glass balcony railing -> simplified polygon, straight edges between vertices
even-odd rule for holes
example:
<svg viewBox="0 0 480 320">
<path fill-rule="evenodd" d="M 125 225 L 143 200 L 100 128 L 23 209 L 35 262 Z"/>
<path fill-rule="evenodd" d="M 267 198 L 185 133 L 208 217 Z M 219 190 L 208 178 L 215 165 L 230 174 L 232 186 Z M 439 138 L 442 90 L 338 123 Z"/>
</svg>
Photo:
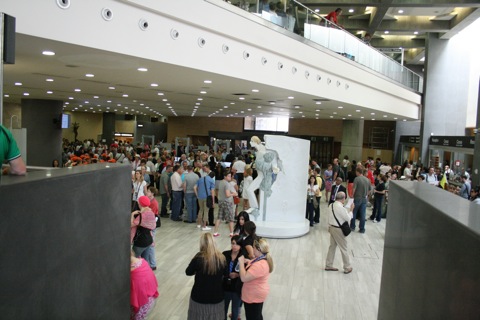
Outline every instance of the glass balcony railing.
<svg viewBox="0 0 480 320">
<path fill-rule="evenodd" d="M 290 8 L 285 15 L 279 15 L 262 10 L 262 6 L 261 1 L 257 0 L 254 4 L 249 4 L 249 1 L 239 1 L 238 6 L 244 10 L 271 22 L 276 25 L 290 32 L 294 32 L 313 42 L 339 54 L 380 74 L 417 92 L 421 93 L 423 89 L 423 78 L 394 60 L 337 25 L 326 20 L 321 16 L 312 10 L 295 0 L 290 0 Z M 224 1 L 220 0 L 204 0 L 213 4 Z M 231 11 L 241 10 L 232 6 L 223 6 L 226 8 L 231 8 Z"/>
</svg>

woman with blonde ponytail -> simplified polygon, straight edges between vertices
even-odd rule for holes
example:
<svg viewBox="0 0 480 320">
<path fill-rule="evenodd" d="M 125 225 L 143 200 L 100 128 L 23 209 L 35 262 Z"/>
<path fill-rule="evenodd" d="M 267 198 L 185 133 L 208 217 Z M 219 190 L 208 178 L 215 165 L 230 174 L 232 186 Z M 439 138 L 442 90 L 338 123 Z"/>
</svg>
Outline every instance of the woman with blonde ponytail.
<svg viewBox="0 0 480 320">
<path fill-rule="evenodd" d="M 262 314 L 263 304 L 269 292 L 268 278 L 274 267 L 273 260 L 269 251 L 269 247 L 268 242 L 264 239 L 260 239 L 253 242 L 254 254 L 255 258 L 252 260 L 245 259 L 243 256 L 239 257 L 240 277 L 243 283 L 242 294 L 242 300 L 245 306 L 245 314 L 247 320 L 262 320 L 263 318 Z"/>
<path fill-rule="evenodd" d="M 212 236 L 210 233 L 203 233 L 200 238 L 200 251 L 194 256 L 186 270 L 186 275 L 191 276 L 195 275 L 195 281 L 191 293 L 188 314 L 188 320 L 224 320 L 224 300 L 223 277 L 225 266 L 225 257 L 217 248 Z"/>
</svg>

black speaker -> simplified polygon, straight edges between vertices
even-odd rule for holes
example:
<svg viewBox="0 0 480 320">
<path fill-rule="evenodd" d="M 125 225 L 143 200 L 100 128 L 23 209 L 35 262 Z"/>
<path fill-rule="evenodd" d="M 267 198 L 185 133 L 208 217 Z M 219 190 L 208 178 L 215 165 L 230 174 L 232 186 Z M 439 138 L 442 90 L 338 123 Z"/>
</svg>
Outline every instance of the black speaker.
<svg viewBox="0 0 480 320">
<path fill-rule="evenodd" d="M 16 18 L 3 13 L 4 21 L 4 36 L 3 51 L 4 49 L 3 59 L 4 63 L 9 64 L 15 64 L 15 42 L 16 30 L 15 32 L 16 24 Z"/>
<path fill-rule="evenodd" d="M 153 124 L 153 122 L 158 122 L 159 120 L 159 119 L 155 117 L 151 117 L 150 120 Z"/>
</svg>

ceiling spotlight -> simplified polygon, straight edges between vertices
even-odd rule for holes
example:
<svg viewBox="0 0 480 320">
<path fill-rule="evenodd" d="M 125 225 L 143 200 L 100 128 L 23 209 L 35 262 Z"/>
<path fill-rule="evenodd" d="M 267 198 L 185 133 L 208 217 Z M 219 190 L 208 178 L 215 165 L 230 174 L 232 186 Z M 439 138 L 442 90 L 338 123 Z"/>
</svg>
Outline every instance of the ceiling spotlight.
<svg viewBox="0 0 480 320">
<path fill-rule="evenodd" d="M 150 84 L 151 87 L 158 87 L 158 84 L 154 83 Z"/>
<path fill-rule="evenodd" d="M 399 10 L 398 11 L 399 14 L 403 14 L 404 12 L 405 11 L 401 9 Z"/>
<path fill-rule="evenodd" d="M 338 109 L 343 109 L 343 106 L 338 106 Z"/>
<path fill-rule="evenodd" d="M 81 89 L 77 89 L 79 88 L 73 90 L 76 92 L 81 92 Z"/>
<path fill-rule="evenodd" d="M 108 89 L 113 90 L 115 90 L 115 87 L 111 86 L 109 87 L 108 88 Z"/>
<path fill-rule="evenodd" d="M 53 82 L 54 80 L 55 79 L 47 78 L 46 81 L 49 82 Z"/>
<path fill-rule="evenodd" d="M 322 102 L 318 101 L 315 103 L 318 105 L 322 104 Z"/>
<path fill-rule="evenodd" d="M 320 9 L 316 8 L 318 9 L 315 9 L 316 14 L 317 13 L 320 12 Z"/>
<path fill-rule="evenodd" d="M 245 100 L 245 97 L 239 97 L 239 100 Z"/>
<path fill-rule="evenodd" d="M 20 82 L 15 82 L 15 86 L 22 86 L 22 83 Z"/>
<path fill-rule="evenodd" d="M 289 96 L 288 99 L 294 99 L 294 97 L 293 96 Z"/>
<path fill-rule="evenodd" d="M 147 72 L 148 70 L 148 69 L 143 67 L 139 67 L 137 70 L 141 72 Z"/>
<path fill-rule="evenodd" d="M 25 96 L 29 96 L 29 93 L 26 92 L 22 94 Z"/>
<path fill-rule="evenodd" d="M 257 89 L 252 89 L 252 92 L 258 93 L 260 91 Z"/>
<path fill-rule="evenodd" d="M 384 34 L 389 34 L 389 32 L 390 31 L 386 30 L 385 29 Z"/>
<path fill-rule="evenodd" d="M 349 11 L 348 9 L 349 13 L 353 13 L 354 11 L 354 9 L 349 9 Z"/>
<path fill-rule="evenodd" d="M 207 92 L 205 91 L 200 91 L 200 94 L 207 94 Z"/>
<path fill-rule="evenodd" d="M 55 55 L 55 52 L 46 50 L 47 51 L 43 51 L 42 54 L 44 55 L 51 56 Z"/>
<path fill-rule="evenodd" d="M 301 107 L 297 105 L 293 107 L 297 109 Z"/>
<path fill-rule="evenodd" d="M 209 84 L 213 83 L 212 82 L 211 80 L 204 80 L 204 83 Z"/>
<path fill-rule="evenodd" d="M 418 35 L 419 32 L 418 31 L 414 31 L 414 35 Z"/>
<path fill-rule="evenodd" d="M 123 94 L 122 97 L 128 97 L 128 94 Z"/>
<path fill-rule="evenodd" d="M 85 74 L 86 77 L 94 77 L 94 74 Z"/>
<path fill-rule="evenodd" d="M 158 92 L 157 95 L 162 96 L 165 94 L 161 92 Z"/>
<path fill-rule="evenodd" d="M 53 94 L 53 91 L 48 91 L 45 93 L 49 94 Z"/>
</svg>

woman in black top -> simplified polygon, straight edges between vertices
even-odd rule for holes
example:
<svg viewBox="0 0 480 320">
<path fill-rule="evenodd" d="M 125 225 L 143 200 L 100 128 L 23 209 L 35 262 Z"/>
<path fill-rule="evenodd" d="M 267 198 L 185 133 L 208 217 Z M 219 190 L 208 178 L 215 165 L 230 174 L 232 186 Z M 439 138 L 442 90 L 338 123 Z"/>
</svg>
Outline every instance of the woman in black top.
<svg viewBox="0 0 480 320">
<path fill-rule="evenodd" d="M 235 235 L 231 239 L 231 250 L 226 251 L 222 252 L 225 257 L 226 261 L 226 265 L 224 281 L 225 313 L 225 319 L 227 319 L 227 314 L 230 302 L 232 302 L 232 311 L 231 315 L 230 315 L 232 319 L 238 319 L 241 306 L 241 296 L 242 283 L 239 277 L 239 270 L 237 266 L 239 257 L 242 256 L 241 247 L 238 242 L 241 236 Z"/>
<path fill-rule="evenodd" d="M 210 233 L 203 233 L 200 239 L 200 250 L 191 261 L 185 272 L 189 276 L 195 275 L 195 281 L 191 293 L 187 320 L 224 320 L 224 301 L 223 278 L 225 271 L 225 257 L 216 247 L 213 237 Z"/>
<path fill-rule="evenodd" d="M 375 204 L 373 209 L 370 218 L 373 222 L 379 222 L 381 221 L 382 209 L 383 200 L 386 192 L 385 183 L 387 181 L 387 177 L 383 175 L 380 174 L 378 177 L 378 181 L 379 181 L 374 190 L 374 198 Z"/>
<path fill-rule="evenodd" d="M 254 240 L 257 240 L 258 238 L 256 234 L 256 226 L 254 222 L 252 221 L 247 221 L 249 222 L 245 222 L 244 229 L 246 237 L 245 237 L 241 243 L 243 255 L 248 259 L 254 259 L 255 257 L 253 248 L 253 244 Z"/>
</svg>

